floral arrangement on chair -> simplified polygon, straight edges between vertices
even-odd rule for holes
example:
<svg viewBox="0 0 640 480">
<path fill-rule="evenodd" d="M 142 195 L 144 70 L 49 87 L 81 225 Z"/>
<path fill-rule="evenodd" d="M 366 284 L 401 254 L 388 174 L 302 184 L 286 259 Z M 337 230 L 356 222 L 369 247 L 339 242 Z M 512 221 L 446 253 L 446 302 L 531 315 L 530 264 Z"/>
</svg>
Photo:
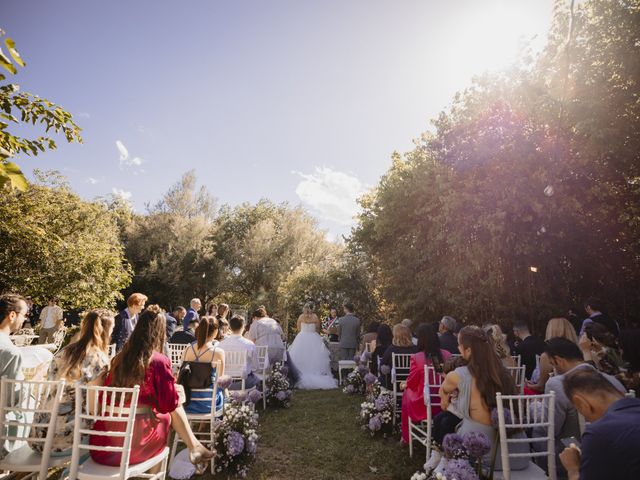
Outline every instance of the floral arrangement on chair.
<svg viewBox="0 0 640 480">
<path fill-rule="evenodd" d="M 369 369 L 365 362 L 361 361 L 360 355 L 355 355 L 354 360 L 356 363 L 357 367 L 347 375 L 345 382 L 345 387 L 343 388 L 343 392 L 349 394 L 358 394 L 363 395 L 368 392 L 367 385 L 368 385 L 365 381 L 365 377 L 372 374 L 369 373 Z"/>
<path fill-rule="evenodd" d="M 245 478 L 250 464 L 254 460 L 257 448 L 258 434 L 257 436 L 258 416 L 249 405 L 242 405 L 232 400 L 225 407 L 223 419 L 215 423 L 216 438 L 215 449 L 215 469 L 216 473 L 224 472 Z"/>
<path fill-rule="evenodd" d="M 367 400 L 361 404 L 361 409 L 359 418 L 362 424 L 361 427 L 364 431 L 368 431 L 372 437 L 380 433 L 385 438 L 393 434 L 393 418 L 394 396 L 392 392 L 386 390 L 380 392 L 379 384 L 376 382 L 367 387 L 371 387 L 371 393 L 367 396 Z M 377 384 L 377 389 L 374 388 Z"/>
<path fill-rule="evenodd" d="M 286 408 L 290 406 L 292 392 L 289 381 L 287 377 L 288 373 L 288 367 L 284 365 L 280 362 L 276 362 L 273 366 L 270 374 L 266 381 L 266 387 L 267 403 L 271 406 L 282 407 Z"/>
</svg>

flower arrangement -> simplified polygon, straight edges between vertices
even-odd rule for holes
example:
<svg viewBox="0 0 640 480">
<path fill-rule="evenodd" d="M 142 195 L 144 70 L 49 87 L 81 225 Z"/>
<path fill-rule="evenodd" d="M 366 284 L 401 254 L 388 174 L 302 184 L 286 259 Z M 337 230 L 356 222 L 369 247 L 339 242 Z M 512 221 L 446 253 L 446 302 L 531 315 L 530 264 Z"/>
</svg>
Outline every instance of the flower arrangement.
<svg viewBox="0 0 640 480">
<path fill-rule="evenodd" d="M 369 432 L 372 437 L 380 433 L 385 438 L 393 434 L 393 413 L 394 397 L 392 392 L 388 391 L 378 391 L 377 396 L 372 395 L 368 395 L 367 400 L 361 404 L 360 419 L 362 429 Z"/>
<path fill-rule="evenodd" d="M 362 373 L 357 368 L 350 372 L 347 376 L 345 382 L 345 387 L 343 388 L 343 392 L 349 394 L 359 394 L 364 395 L 366 391 L 366 385 Z"/>
<path fill-rule="evenodd" d="M 288 367 L 281 364 L 281 362 L 277 362 L 272 366 L 272 371 L 266 381 L 266 388 L 267 402 L 269 405 L 286 408 L 290 406 L 292 392 L 289 381 L 287 377 L 288 373 Z"/>
<path fill-rule="evenodd" d="M 232 400 L 225 407 L 223 420 L 215 422 L 216 437 L 215 450 L 215 467 L 216 473 L 226 472 L 244 478 L 247 474 L 250 463 L 254 460 L 257 448 L 258 434 L 257 436 L 258 414 L 249 405 L 242 405 Z"/>
</svg>

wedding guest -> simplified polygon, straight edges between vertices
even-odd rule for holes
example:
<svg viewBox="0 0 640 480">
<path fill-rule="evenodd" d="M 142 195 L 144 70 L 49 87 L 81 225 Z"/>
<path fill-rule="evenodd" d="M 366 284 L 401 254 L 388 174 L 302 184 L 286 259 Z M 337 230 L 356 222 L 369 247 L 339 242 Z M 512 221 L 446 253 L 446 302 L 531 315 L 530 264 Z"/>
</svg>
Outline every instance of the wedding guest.
<svg viewBox="0 0 640 480">
<path fill-rule="evenodd" d="M 166 339 L 170 339 L 172 337 L 176 330 L 177 324 L 178 326 L 178 321 L 174 316 L 169 314 L 166 310 L 164 314 L 165 315 L 166 321 Z"/>
<path fill-rule="evenodd" d="M 185 308 L 182 306 L 177 306 L 172 313 L 177 322 L 177 326 L 183 326 L 183 322 L 184 318 L 185 317 L 187 312 Z"/>
<path fill-rule="evenodd" d="M 75 381 L 87 384 L 97 379 L 108 367 L 110 362 L 109 351 L 109 344 L 115 321 L 113 312 L 105 309 L 94 309 L 87 313 L 81 323 L 79 338 L 56 354 L 52 362 L 48 375 L 48 380 L 66 380 L 64 390 L 56 420 L 52 451 L 53 455 L 70 455 L 72 446 L 75 423 Z M 35 414 L 34 423 L 49 423 L 49 414 Z M 37 438 L 45 438 L 47 431 L 47 427 L 36 427 L 35 432 Z M 40 443 L 33 443 L 32 448 L 41 452 L 44 445 Z"/>
<path fill-rule="evenodd" d="M 244 316 L 236 315 L 229 320 L 229 324 L 231 333 L 226 336 L 224 340 L 220 342 L 219 346 L 226 352 L 237 351 L 247 351 L 247 361 L 245 371 L 246 378 L 245 381 L 245 388 L 251 388 L 261 385 L 260 381 L 254 372 L 258 366 L 258 361 L 255 344 L 249 340 L 243 337 L 245 322 Z M 242 387 L 239 383 L 235 383 L 230 386 L 231 390 Z"/>
<path fill-rule="evenodd" d="M 231 312 L 229 305 L 224 303 L 220 303 L 218 307 L 218 313 L 216 316 L 218 323 L 219 327 L 218 331 L 218 335 L 216 339 L 220 341 L 224 339 L 229 332 L 229 320 Z"/>
<path fill-rule="evenodd" d="M 576 409 L 589 422 L 582 437 L 580 450 L 572 446 L 564 450 L 560 455 L 560 460 L 567 471 L 569 480 L 599 480 L 603 479 L 634 480 L 640 478 L 640 400 L 636 398 L 627 398 L 604 377 L 594 369 L 579 369 L 566 375 L 563 382 L 564 390 Z"/>
<path fill-rule="evenodd" d="M 517 365 L 513 358 L 509 347 L 506 341 L 506 336 L 502 331 L 499 325 L 495 324 L 490 324 L 483 328 L 488 336 L 492 344 L 494 351 L 502 363 L 506 367 L 516 367 Z"/>
<path fill-rule="evenodd" d="M 199 298 L 193 298 L 190 302 L 190 306 L 183 320 L 183 327 L 185 330 L 188 326 L 189 322 L 192 318 L 194 318 L 199 321 L 199 315 L 198 313 L 201 308 L 202 304 Z"/>
<path fill-rule="evenodd" d="M 329 316 L 325 318 L 322 322 L 322 331 L 328 335 L 330 342 L 337 342 L 339 338 L 337 334 L 337 327 L 335 324 L 338 318 L 338 314 L 337 309 L 332 307 L 330 310 Z"/>
<path fill-rule="evenodd" d="M 206 311 L 207 316 L 210 316 L 217 317 L 218 313 L 218 306 L 214 301 L 207 306 Z"/>
<path fill-rule="evenodd" d="M 158 305 L 150 305 L 139 317 L 136 327 L 123 348 L 111 362 L 111 368 L 104 381 L 104 386 L 129 388 L 139 384 L 140 390 L 131 444 L 130 464 L 141 463 L 159 454 L 167 445 L 170 425 L 186 444 L 189 451 L 189 458 L 192 463 L 202 465 L 209 462 L 214 453 L 206 449 L 195 437 L 188 422 L 184 408 L 180 406 L 178 393 L 172 371 L 171 361 L 161 353 L 165 340 L 165 319 Z M 91 450 L 91 458 L 97 463 L 110 466 L 119 466 L 122 454 L 101 449 Z M 95 435 L 91 435 L 90 444 L 97 447 L 123 446 L 123 438 Z M 122 431 L 125 426 L 122 422 L 113 422 L 100 420 L 95 423 L 93 431 Z M 102 392 L 97 401 L 102 402 Z"/>
<path fill-rule="evenodd" d="M 200 320 L 196 333 L 198 340 L 185 349 L 182 359 L 183 364 L 189 364 L 191 378 L 186 388 L 203 389 L 214 383 L 216 379 L 224 374 L 225 358 L 225 353 L 216 339 L 219 327 L 218 320 L 211 316 L 202 316 Z M 199 400 L 188 402 L 184 408 L 187 413 L 211 413 L 211 398 L 206 398 L 206 392 L 187 392 L 188 400 Z M 222 390 L 217 390 L 216 403 L 216 410 L 222 409 L 224 394 Z M 220 370 L 216 370 L 216 364 L 220 364 Z M 182 375 L 184 367 L 180 369 Z"/>
<path fill-rule="evenodd" d="M 184 344 L 191 344 L 196 341 L 196 331 L 200 321 L 193 318 L 189 322 L 186 330 L 180 330 L 175 332 L 169 340 L 169 343 Z"/>
<path fill-rule="evenodd" d="M 385 352 L 381 360 L 381 367 L 385 365 L 392 369 L 392 358 L 393 354 L 412 354 L 417 352 L 417 346 L 413 344 L 411 334 L 411 332 L 408 327 L 400 323 L 395 325 L 393 328 L 393 338 L 392 343 Z M 382 385 L 388 388 L 388 383 L 385 375 L 380 377 L 379 379 Z"/>
<path fill-rule="evenodd" d="M 274 363 L 282 360 L 284 352 L 283 332 L 281 327 L 277 321 L 268 317 L 265 307 L 261 306 L 253 312 L 254 320 L 246 337 L 250 340 L 257 346 L 267 346 L 269 358 Z"/>
<path fill-rule="evenodd" d="M 354 305 L 350 302 L 345 302 L 343 305 L 343 309 L 344 315 L 337 320 L 340 354 L 340 360 L 353 360 L 359 343 L 361 321 L 354 313 Z"/>
<path fill-rule="evenodd" d="M 425 365 L 434 367 L 437 374 L 441 374 L 443 370 L 443 363 L 451 357 L 451 353 L 441 348 L 437 332 L 438 327 L 434 324 L 421 324 L 417 329 L 418 343 L 418 353 L 414 354 L 411 359 L 409 375 L 404 385 L 404 392 L 402 398 L 401 420 L 402 440 L 405 444 L 409 442 L 409 433 L 408 418 L 417 423 L 427 418 L 424 394 L 425 383 L 424 370 Z M 432 406 L 431 410 L 433 417 L 441 411 L 440 406 Z M 431 389 L 432 397 L 437 402 L 439 388 Z M 431 379 L 432 385 L 436 379 Z"/>
<path fill-rule="evenodd" d="M 599 298 L 594 297 L 590 297 L 585 300 L 584 305 L 585 312 L 590 316 L 583 321 L 580 336 L 584 333 L 586 326 L 592 323 L 599 323 L 608 329 L 611 334 L 612 334 L 618 339 L 620 332 L 619 326 L 616 321 L 612 319 L 603 312 L 603 305 Z"/>
<path fill-rule="evenodd" d="M 452 354 L 458 354 L 458 345 L 457 336 L 455 333 L 457 322 L 452 316 L 443 316 L 439 325 L 440 339 L 440 344 L 442 348 L 448 351 Z"/>
<path fill-rule="evenodd" d="M 41 311 L 40 316 L 41 325 L 38 342 L 39 344 L 52 343 L 53 341 L 54 334 L 64 325 L 63 312 L 62 308 L 57 303 L 57 298 L 53 297 L 50 298 L 47 306 Z"/>
<path fill-rule="evenodd" d="M 377 332 L 380 326 L 380 323 L 376 321 L 372 321 L 367 328 L 366 333 L 362 336 L 360 344 L 359 352 L 360 354 L 364 353 L 365 349 L 367 345 L 372 346 L 377 338 Z"/>
<path fill-rule="evenodd" d="M 384 354 L 393 341 L 393 334 L 391 329 L 388 324 L 381 324 L 377 332 L 375 347 L 372 355 L 371 366 L 371 372 L 375 375 L 379 375 L 378 366 L 381 361 Z"/>
<path fill-rule="evenodd" d="M 542 354 L 544 347 L 544 341 L 538 337 L 531 334 L 526 321 L 520 320 L 514 322 L 513 331 L 519 341 L 515 347 L 516 354 L 521 356 L 521 363 L 526 366 L 525 375 L 529 380 L 536 366 L 536 355 Z"/>
<path fill-rule="evenodd" d="M 113 330 L 111 343 L 115 343 L 117 353 L 121 350 L 128 339 L 131 335 L 136 325 L 139 313 L 144 309 L 147 300 L 147 296 L 140 293 L 134 293 L 127 298 L 127 308 L 118 313 L 115 318 L 115 325 Z"/>
<path fill-rule="evenodd" d="M 413 344 L 417 346 L 417 337 L 414 335 L 412 330 L 413 320 L 412 320 L 408 318 L 404 318 L 400 323 L 406 326 L 410 330 Z"/>
</svg>

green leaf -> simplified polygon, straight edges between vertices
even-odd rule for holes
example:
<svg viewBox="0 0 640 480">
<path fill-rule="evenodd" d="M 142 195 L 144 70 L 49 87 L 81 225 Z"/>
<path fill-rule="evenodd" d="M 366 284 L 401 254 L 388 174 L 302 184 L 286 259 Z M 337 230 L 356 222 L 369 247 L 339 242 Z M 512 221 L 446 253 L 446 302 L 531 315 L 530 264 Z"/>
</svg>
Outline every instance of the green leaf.
<svg viewBox="0 0 640 480">
<path fill-rule="evenodd" d="M 0 65 L 8 71 L 13 74 L 17 74 L 17 70 L 15 67 L 11 62 L 9 58 L 6 57 L 3 53 L 1 49 L 0 50 Z"/>
<path fill-rule="evenodd" d="M 11 38 L 7 38 L 6 40 L 5 38 L 5 44 L 11 56 L 17 64 L 19 64 L 21 67 L 25 67 L 25 63 L 22 59 L 20 55 L 15 48 L 15 43 Z"/>
<path fill-rule="evenodd" d="M 25 191 L 27 189 L 28 183 L 18 165 L 12 162 L 8 162 L 0 165 L 0 176 L 5 178 L 4 184 L 7 178 L 11 183 L 12 187 L 16 188 L 21 191 Z"/>
</svg>

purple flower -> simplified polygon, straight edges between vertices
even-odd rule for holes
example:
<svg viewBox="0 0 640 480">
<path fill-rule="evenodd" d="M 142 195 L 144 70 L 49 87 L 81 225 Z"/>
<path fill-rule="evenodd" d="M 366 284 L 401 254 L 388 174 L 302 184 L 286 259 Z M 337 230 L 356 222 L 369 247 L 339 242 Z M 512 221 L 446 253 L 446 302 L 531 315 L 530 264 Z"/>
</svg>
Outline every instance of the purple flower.
<svg viewBox="0 0 640 480">
<path fill-rule="evenodd" d="M 367 373 L 364 377 L 364 380 L 367 385 L 371 385 L 375 383 L 377 379 L 376 376 L 371 373 Z"/>
<path fill-rule="evenodd" d="M 362 365 L 358 366 L 358 373 L 362 376 L 366 375 L 368 371 L 368 368 L 365 366 Z"/>
<path fill-rule="evenodd" d="M 386 409 L 389 405 L 389 398 L 385 395 L 380 395 L 375 399 L 374 404 L 375 407 L 377 411 L 382 411 Z"/>
<path fill-rule="evenodd" d="M 487 436 L 480 432 L 471 431 L 464 434 L 463 437 L 463 445 L 470 457 L 475 459 L 480 458 L 489 453 L 491 449 L 491 445 Z"/>
<path fill-rule="evenodd" d="M 379 415 L 375 415 L 370 418 L 368 425 L 369 429 L 373 432 L 375 432 L 381 429 L 382 427 L 382 421 L 380 416 Z"/>
<path fill-rule="evenodd" d="M 445 468 L 443 473 L 447 479 L 464 480 L 479 480 L 479 478 L 471 465 L 466 460 L 462 459 L 454 459 L 448 461 Z"/>
<path fill-rule="evenodd" d="M 283 376 L 288 376 L 289 370 L 290 369 L 286 366 L 282 366 L 280 370 Z"/>
<path fill-rule="evenodd" d="M 244 392 L 236 391 L 231 391 L 230 394 L 231 399 L 236 402 L 240 402 L 238 403 L 244 402 L 246 398 L 246 394 Z"/>
<path fill-rule="evenodd" d="M 391 367 L 388 365 L 382 365 L 380 368 L 380 373 L 383 375 L 389 375 L 391 372 Z"/>
<path fill-rule="evenodd" d="M 245 444 L 244 438 L 240 432 L 234 431 L 230 431 L 227 437 L 228 451 L 229 455 L 233 456 L 237 456 L 243 451 Z"/>
<path fill-rule="evenodd" d="M 259 391 L 254 389 L 250 391 L 247 397 L 247 399 L 249 402 L 254 404 L 261 400 L 262 396 L 262 395 Z"/>
<path fill-rule="evenodd" d="M 355 392 L 355 387 L 351 384 L 350 384 L 346 386 L 346 392 L 351 394 Z"/>
<path fill-rule="evenodd" d="M 357 364 L 359 363 L 360 359 L 360 355 L 358 354 L 356 354 L 353 359 L 356 363 Z"/>
<path fill-rule="evenodd" d="M 276 399 L 281 402 L 284 402 L 288 397 L 287 392 L 285 391 L 278 391 L 276 395 Z"/>
<path fill-rule="evenodd" d="M 230 386 L 232 381 L 231 377 L 227 376 L 228 375 L 223 375 L 217 379 L 217 387 L 220 389 L 226 389 Z"/>
<path fill-rule="evenodd" d="M 256 452 L 257 448 L 256 442 L 249 440 L 246 442 L 246 450 L 249 454 L 253 454 Z"/>
<path fill-rule="evenodd" d="M 363 355 L 363 357 L 364 361 L 368 361 L 371 360 L 371 352 L 367 351 L 365 351 Z"/>
<path fill-rule="evenodd" d="M 452 434 L 448 434 L 444 437 L 443 442 L 443 449 L 446 457 L 451 459 L 458 458 L 463 455 L 465 452 L 463 444 L 463 438 L 459 435 L 454 433 Z"/>
</svg>

